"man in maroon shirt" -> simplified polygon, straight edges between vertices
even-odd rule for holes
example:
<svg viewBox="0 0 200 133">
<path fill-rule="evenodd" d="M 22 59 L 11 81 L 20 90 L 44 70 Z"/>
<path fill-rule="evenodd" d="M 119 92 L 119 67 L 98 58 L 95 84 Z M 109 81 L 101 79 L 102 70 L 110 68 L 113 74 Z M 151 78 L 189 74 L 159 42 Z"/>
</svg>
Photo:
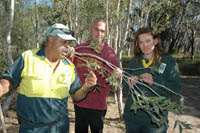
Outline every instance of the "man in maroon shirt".
<svg viewBox="0 0 200 133">
<path fill-rule="evenodd" d="M 80 55 L 75 54 L 74 58 L 72 60 L 75 65 L 77 69 L 78 75 L 83 85 L 84 83 L 88 73 L 88 69 L 87 64 L 85 60 L 96 63 L 102 67 L 103 69 L 107 71 L 104 76 L 102 76 L 100 70 L 91 70 L 95 72 L 97 79 L 97 85 L 98 83 L 100 89 L 98 90 L 94 87 L 90 91 L 86 91 L 86 93 L 88 93 L 86 98 L 79 102 L 75 102 L 74 108 L 75 110 L 75 133 L 88 133 L 88 126 L 90 126 L 90 129 L 92 133 L 102 133 L 103 131 L 103 121 L 106 113 L 107 107 L 107 101 L 111 87 L 107 82 L 106 84 L 106 78 L 113 73 L 118 75 L 121 76 L 121 70 L 117 67 L 119 67 L 119 62 L 117 57 L 114 51 L 111 47 L 110 48 L 106 42 L 103 42 L 104 37 L 106 33 L 106 22 L 102 19 L 95 19 L 91 25 L 90 24 L 89 30 L 91 37 L 87 42 L 79 45 L 75 47 L 75 51 L 76 53 L 80 53 Z M 92 56 L 89 55 L 94 55 Z M 98 58 L 95 57 L 100 57 Z"/>
</svg>

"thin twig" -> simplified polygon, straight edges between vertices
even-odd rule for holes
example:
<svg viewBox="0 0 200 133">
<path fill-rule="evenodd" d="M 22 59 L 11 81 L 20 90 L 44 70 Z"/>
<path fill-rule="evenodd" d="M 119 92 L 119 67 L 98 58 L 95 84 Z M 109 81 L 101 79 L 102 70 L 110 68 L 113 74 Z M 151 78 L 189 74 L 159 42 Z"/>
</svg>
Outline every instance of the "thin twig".
<svg viewBox="0 0 200 133">
<path fill-rule="evenodd" d="M 75 55 L 84 56 L 90 56 L 96 58 L 105 63 L 112 69 L 114 70 L 114 69 L 118 67 L 109 62 L 98 56 L 92 54 L 86 53 L 81 53 L 75 52 Z"/>
<path fill-rule="evenodd" d="M 181 96 L 179 97 L 183 98 L 183 96 L 175 92 L 163 85 L 159 84 L 155 82 L 152 83 L 163 88 L 167 90 L 176 95 Z"/>
<path fill-rule="evenodd" d="M 134 69 L 130 68 L 123 68 L 123 70 L 130 70 L 135 71 L 140 70 L 149 69 L 153 67 L 149 67 L 147 68 L 138 68 Z"/>
<path fill-rule="evenodd" d="M 150 87 L 144 83 L 143 83 L 141 79 L 140 80 L 136 80 L 132 79 L 133 80 L 136 82 L 138 82 L 136 83 L 144 86 L 147 88 L 156 95 L 159 96 L 161 96 Z M 128 78 L 127 77 L 127 76 L 124 75 L 124 77 Z M 125 73 L 126 73 L 126 72 L 125 71 Z M 127 74 L 128 74 L 128 73 L 127 72 Z"/>
<path fill-rule="evenodd" d="M 83 58 L 80 57 L 76 55 L 73 55 L 80 60 L 85 62 L 86 64 L 89 63 L 88 61 Z M 110 73 L 111 74 L 112 74 L 109 70 L 104 67 L 100 68 Z M 86 65 L 85 64 L 85 66 L 86 66 Z"/>
</svg>

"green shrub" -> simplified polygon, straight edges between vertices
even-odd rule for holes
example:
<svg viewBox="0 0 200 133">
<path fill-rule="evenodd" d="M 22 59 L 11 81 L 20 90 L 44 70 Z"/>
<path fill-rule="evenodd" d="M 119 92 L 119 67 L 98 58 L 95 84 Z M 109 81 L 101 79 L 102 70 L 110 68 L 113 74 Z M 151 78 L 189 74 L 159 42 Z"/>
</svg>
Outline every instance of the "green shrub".
<svg viewBox="0 0 200 133">
<path fill-rule="evenodd" d="M 127 67 L 129 62 L 132 57 L 124 56 L 122 58 L 122 64 L 123 68 L 126 68 Z"/>
</svg>

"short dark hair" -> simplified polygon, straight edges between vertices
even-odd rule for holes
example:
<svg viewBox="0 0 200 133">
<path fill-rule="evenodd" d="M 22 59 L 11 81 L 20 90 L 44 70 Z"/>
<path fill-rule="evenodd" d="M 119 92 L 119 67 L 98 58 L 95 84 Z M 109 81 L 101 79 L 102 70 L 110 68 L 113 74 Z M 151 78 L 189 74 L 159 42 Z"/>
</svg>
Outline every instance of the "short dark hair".
<svg viewBox="0 0 200 133">
<path fill-rule="evenodd" d="M 106 24 L 106 22 L 104 18 L 95 18 L 92 22 L 92 24 L 96 24 L 98 22 L 102 22 Z"/>
</svg>

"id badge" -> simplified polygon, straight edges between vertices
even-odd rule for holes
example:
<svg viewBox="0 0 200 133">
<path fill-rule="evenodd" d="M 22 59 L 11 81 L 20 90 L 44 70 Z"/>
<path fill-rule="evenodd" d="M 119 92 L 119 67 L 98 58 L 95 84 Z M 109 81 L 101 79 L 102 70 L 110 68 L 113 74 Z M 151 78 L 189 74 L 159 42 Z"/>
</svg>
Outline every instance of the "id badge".
<svg viewBox="0 0 200 133">
<path fill-rule="evenodd" d="M 165 63 L 161 63 L 161 64 L 158 71 L 159 73 L 163 74 L 165 70 L 166 66 L 166 64 Z"/>
</svg>

